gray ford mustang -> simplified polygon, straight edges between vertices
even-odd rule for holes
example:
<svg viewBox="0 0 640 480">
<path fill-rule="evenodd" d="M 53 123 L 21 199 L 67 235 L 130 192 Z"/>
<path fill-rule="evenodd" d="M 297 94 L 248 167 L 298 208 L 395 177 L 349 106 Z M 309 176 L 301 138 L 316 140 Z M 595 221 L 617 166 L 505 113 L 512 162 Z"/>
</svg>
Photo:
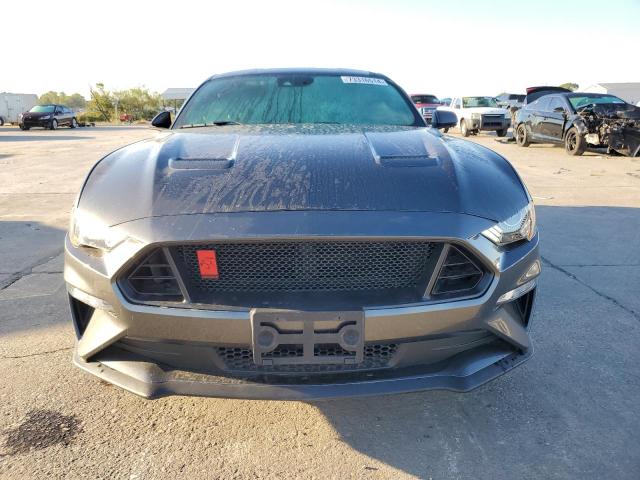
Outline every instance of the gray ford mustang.
<svg viewBox="0 0 640 480">
<path fill-rule="evenodd" d="M 174 394 L 248 398 L 301 399 L 391 393 L 440 388 L 467 392 L 529 359 L 533 351 L 528 332 L 540 266 L 534 207 L 528 192 L 511 165 L 494 151 L 438 132 L 456 122 L 448 112 L 436 112 L 429 128 L 405 92 L 387 77 L 370 72 L 347 70 L 286 69 L 246 71 L 213 76 L 194 91 L 172 124 L 168 112 L 157 115 L 152 125 L 165 129 L 157 137 L 121 148 L 100 160 L 90 172 L 77 199 L 65 245 L 65 277 L 77 340 L 74 361 L 81 369 L 147 398 Z"/>
</svg>

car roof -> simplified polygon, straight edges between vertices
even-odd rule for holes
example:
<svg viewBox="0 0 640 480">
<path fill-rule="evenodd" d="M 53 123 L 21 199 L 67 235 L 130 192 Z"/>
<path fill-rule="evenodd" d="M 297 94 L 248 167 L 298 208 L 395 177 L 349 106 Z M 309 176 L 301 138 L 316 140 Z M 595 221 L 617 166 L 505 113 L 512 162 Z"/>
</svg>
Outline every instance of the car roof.
<svg viewBox="0 0 640 480">
<path fill-rule="evenodd" d="M 571 93 L 571 91 L 562 87 L 550 86 L 538 86 L 534 87 L 530 87 L 526 89 L 527 94 L 523 103 L 527 104 L 531 103 L 542 97 L 550 94 L 561 93 Z"/>
<path fill-rule="evenodd" d="M 271 74 L 283 74 L 316 75 L 330 75 L 353 76 L 377 76 L 387 78 L 387 77 L 381 74 L 369 71 L 339 68 L 269 68 L 265 69 L 255 69 L 235 71 L 212 75 L 209 79 L 225 77 L 250 75 Z"/>
<path fill-rule="evenodd" d="M 584 92 L 570 92 L 562 94 L 568 97 L 577 96 L 583 96 L 602 97 L 611 97 L 620 98 L 615 95 L 606 93 Z"/>
</svg>

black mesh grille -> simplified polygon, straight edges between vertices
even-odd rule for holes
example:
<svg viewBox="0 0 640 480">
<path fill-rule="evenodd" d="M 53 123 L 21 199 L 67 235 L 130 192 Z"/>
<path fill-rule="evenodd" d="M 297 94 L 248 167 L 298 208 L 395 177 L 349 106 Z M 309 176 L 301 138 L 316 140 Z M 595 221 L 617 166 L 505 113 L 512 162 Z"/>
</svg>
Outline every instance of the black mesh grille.
<svg viewBox="0 0 640 480">
<path fill-rule="evenodd" d="M 490 127 L 499 127 L 503 125 L 504 116 L 500 114 L 499 115 L 493 114 L 482 114 L 482 122 L 483 126 Z"/>
<path fill-rule="evenodd" d="M 234 371 L 285 373 L 307 373 L 338 372 L 386 368 L 398 349 L 398 344 L 371 344 L 364 347 L 364 360 L 361 364 L 349 365 L 291 365 L 269 366 L 257 366 L 253 361 L 253 355 L 250 347 L 218 347 L 217 351 L 227 370 Z M 294 346 L 280 346 L 268 355 L 282 357 L 302 357 L 302 348 Z M 328 355 L 345 355 L 341 347 L 332 345 L 319 345 L 315 354 Z"/>
<path fill-rule="evenodd" d="M 226 243 L 199 245 L 185 245 L 177 248 L 179 260 L 184 263 L 191 286 L 197 290 L 209 292 L 341 292 L 394 289 L 411 289 L 420 286 L 426 277 L 426 268 L 435 248 L 435 243 L 423 241 L 281 241 L 254 243 Z M 196 250 L 216 250 L 219 279 L 204 279 L 200 276 Z"/>
</svg>

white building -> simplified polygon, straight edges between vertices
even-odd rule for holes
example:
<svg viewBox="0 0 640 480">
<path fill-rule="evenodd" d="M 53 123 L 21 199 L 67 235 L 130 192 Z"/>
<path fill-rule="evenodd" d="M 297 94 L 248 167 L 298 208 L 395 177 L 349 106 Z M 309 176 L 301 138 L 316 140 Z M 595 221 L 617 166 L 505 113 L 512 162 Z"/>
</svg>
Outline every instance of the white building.
<svg viewBox="0 0 640 480">
<path fill-rule="evenodd" d="M 19 122 L 19 115 L 22 113 L 27 111 L 37 104 L 38 96 L 34 94 L 17 94 L 4 92 L 0 92 L 0 126 L 6 123 L 10 123 L 15 124 Z"/>
<path fill-rule="evenodd" d="M 161 94 L 166 108 L 167 105 L 172 106 L 171 110 L 175 115 L 183 103 L 191 94 L 196 88 L 169 88 Z"/>
<path fill-rule="evenodd" d="M 586 88 L 580 88 L 579 91 L 594 93 L 612 94 L 634 105 L 640 101 L 640 82 L 629 82 L 627 83 L 599 83 L 591 85 Z"/>
</svg>

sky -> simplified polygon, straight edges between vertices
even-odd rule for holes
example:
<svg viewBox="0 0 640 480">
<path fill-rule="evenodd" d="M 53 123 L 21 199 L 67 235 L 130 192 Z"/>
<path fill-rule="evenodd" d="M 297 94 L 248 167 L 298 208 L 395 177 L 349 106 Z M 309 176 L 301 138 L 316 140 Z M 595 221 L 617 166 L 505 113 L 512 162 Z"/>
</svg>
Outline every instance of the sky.
<svg viewBox="0 0 640 480">
<path fill-rule="evenodd" d="M 583 87 L 600 82 L 640 82 L 640 0 L 551 0 L 529 1 L 510 0 L 482 1 L 461 0 L 277 1 L 262 0 L 192 1 L 78 1 L 2 0 L 0 7 L 1 28 L 0 53 L 0 91 L 41 94 L 50 90 L 89 95 L 89 85 L 101 81 L 110 91 L 143 85 L 159 93 L 170 87 L 194 87 L 213 74 L 242 69 L 277 67 L 346 67 L 385 73 L 410 93 L 432 93 L 441 97 L 459 95 L 496 95 L 502 92 L 518 93 L 533 85 L 575 82 Z"/>
</svg>

